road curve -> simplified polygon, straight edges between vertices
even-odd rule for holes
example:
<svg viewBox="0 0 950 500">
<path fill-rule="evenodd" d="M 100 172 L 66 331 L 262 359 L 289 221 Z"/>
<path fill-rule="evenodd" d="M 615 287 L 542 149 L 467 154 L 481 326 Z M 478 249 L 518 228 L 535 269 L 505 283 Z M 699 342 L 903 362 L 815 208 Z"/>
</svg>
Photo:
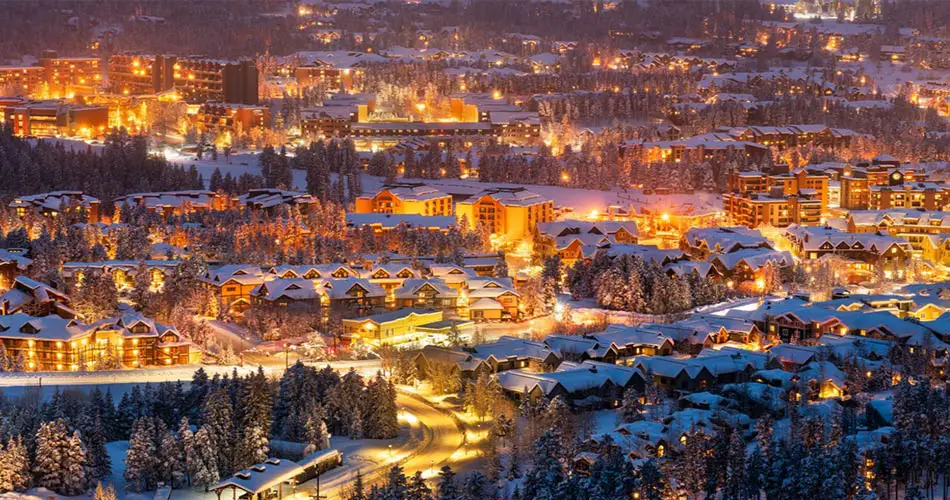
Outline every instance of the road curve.
<svg viewBox="0 0 950 500">
<path fill-rule="evenodd" d="M 397 396 L 397 404 L 400 410 L 414 415 L 419 421 L 425 434 L 419 448 L 410 451 L 402 457 L 397 456 L 394 460 L 399 459 L 406 475 L 410 477 L 418 471 L 425 473 L 431 469 L 433 472 L 449 461 L 452 456 L 464 443 L 464 434 L 450 415 L 435 408 L 422 400 L 400 393 Z M 320 496 L 331 500 L 342 499 L 352 485 L 358 472 L 363 476 L 364 483 L 368 489 L 371 484 L 382 481 L 394 462 L 383 462 L 369 468 L 365 464 L 345 466 L 326 473 L 321 478 Z M 310 481 L 298 487 L 298 498 L 305 498 L 315 493 L 316 481 Z"/>
</svg>

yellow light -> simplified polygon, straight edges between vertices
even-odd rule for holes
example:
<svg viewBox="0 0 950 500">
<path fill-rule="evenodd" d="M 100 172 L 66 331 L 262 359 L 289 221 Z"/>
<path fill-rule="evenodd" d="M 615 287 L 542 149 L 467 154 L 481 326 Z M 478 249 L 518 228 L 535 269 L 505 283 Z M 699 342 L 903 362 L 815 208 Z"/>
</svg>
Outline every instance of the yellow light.
<svg viewBox="0 0 950 500">
<path fill-rule="evenodd" d="M 132 66 L 136 68 L 140 67 L 141 62 L 137 59 L 136 59 L 132 61 Z"/>
<path fill-rule="evenodd" d="M 756 279 L 755 283 L 756 287 L 760 290 L 763 290 L 765 287 L 765 283 L 764 279 L 760 278 Z"/>
<path fill-rule="evenodd" d="M 416 109 L 421 112 L 425 110 L 426 106 L 424 103 L 417 103 L 416 105 Z"/>
<path fill-rule="evenodd" d="M 500 90 L 499 89 L 495 89 L 492 93 L 493 99 L 498 100 L 502 98 L 502 94 Z"/>
<path fill-rule="evenodd" d="M 661 219 L 665 222 L 667 222 L 670 220 L 670 216 L 668 213 L 664 213 L 661 215 Z"/>
</svg>

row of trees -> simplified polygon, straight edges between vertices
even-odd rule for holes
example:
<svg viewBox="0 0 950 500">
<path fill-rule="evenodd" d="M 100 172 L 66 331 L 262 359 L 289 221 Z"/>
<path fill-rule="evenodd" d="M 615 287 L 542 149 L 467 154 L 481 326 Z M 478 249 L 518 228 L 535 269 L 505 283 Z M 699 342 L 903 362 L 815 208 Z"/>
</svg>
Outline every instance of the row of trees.
<svg viewBox="0 0 950 500">
<path fill-rule="evenodd" d="M 203 189 L 203 181 L 194 166 L 188 169 L 148 154 L 145 136 L 131 136 L 123 131 L 115 131 L 106 137 L 102 151 L 69 149 L 61 142 L 43 141 L 33 142 L 13 136 L 9 125 L 0 130 L 0 175 L 4 180 L 0 189 L 0 196 L 8 197 L 59 190 L 79 190 L 100 199 L 103 210 L 111 212 L 112 200 L 118 196 L 133 192 L 197 189 Z"/>
<path fill-rule="evenodd" d="M 653 314 L 668 314 L 686 311 L 695 307 L 721 302 L 728 296 L 729 289 L 719 281 L 691 272 L 682 277 L 670 276 L 656 260 L 645 261 L 637 255 L 621 255 L 613 260 L 604 253 L 600 253 L 590 262 L 579 260 L 568 270 L 566 284 L 575 298 L 593 297 L 602 308 Z"/>
</svg>

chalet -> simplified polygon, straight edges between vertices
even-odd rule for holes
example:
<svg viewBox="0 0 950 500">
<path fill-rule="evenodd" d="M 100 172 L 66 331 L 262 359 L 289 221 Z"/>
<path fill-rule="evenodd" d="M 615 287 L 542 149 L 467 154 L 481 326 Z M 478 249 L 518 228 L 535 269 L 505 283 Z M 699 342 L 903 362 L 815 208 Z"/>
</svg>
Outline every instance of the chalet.
<svg viewBox="0 0 950 500">
<path fill-rule="evenodd" d="M 511 320 L 518 319 L 522 316 L 521 295 L 514 287 L 511 278 L 473 278 L 466 281 L 466 290 L 459 296 L 467 299 L 467 304 L 460 313 L 464 317 L 466 307 L 468 316 L 475 321 L 498 320 Z"/>
<path fill-rule="evenodd" d="M 343 264 L 296 265 L 289 265 L 285 264 L 268 268 L 265 274 L 265 279 L 272 279 L 272 277 L 285 278 L 302 278 L 314 280 L 322 279 L 326 280 L 361 277 L 359 273 L 350 267 Z"/>
<path fill-rule="evenodd" d="M 595 340 L 602 346 L 616 346 L 618 359 L 622 362 L 632 360 L 634 356 L 642 356 L 669 355 L 673 353 L 674 344 L 673 340 L 656 331 L 645 328 L 634 327 L 623 325 L 609 325 L 605 331 L 586 334 L 585 337 Z"/>
<path fill-rule="evenodd" d="M 616 346 L 611 343 L 605 345 L 594 339 L 580 336 L 564 335 L 551 334 L 544 338 L 543 342 L 553 350 L 561 353 L 562 357 L 566 360 L 582 361 L 591 360 L 602 361 L 608 363 L 616 363 L 618 356 L 618 350 Z"/>
<path fill-rule="evenodd" d="M 304 211 L 317 202 L 309 193 L 294 192 L 271 188 L 261 188 L 259 189 L 251 189 L 245 194 L 238 197 L 234 202 L 238 206 L 243 206 L 250 210 L 256 210 L 271 213 L 277 210 L 282 206 L 296 207 Z"/>
<path fill-rule="evenodd" d="M 210 269 L 199 279 L 205 288 L 212 291 L 224 309 L 237 313 L 242 313 L 250 307 L 251 299 L 251 292 L 265 281 L 264 274 L 259 267 L 237 264 L 222 266 L 214 269 Z"/>
<path fill-rule="evenodd" d="M 387 264 L 375 264 L 360 271 L 359 276 L 364 279 L 368 279 L 372 283 L 381 286 L 387 293 L 391 294 L 404 283 L 407 279 L 419 279 L 421 276 L 420 272 L 414 269 L 410 265 L 399 263 L 391 263 Z"/>
<path fill-rule="evenodd" d="M 629 387 L 643 387 L 644 382 L 642 374 L 634 368 L 598 362 L 587 361 L 582 363 L 565 362 L 554 371 L 542 373 L 519 369 L 500 372 L 495 375 L 495 380 L 505 392 L 515 397 L 536 399 L 560 397 L 573 406 L 594 407 L 616 407 L 620 402 L 624 390 Z"/>
<path fill-rule="evenodd" d="M 710 262 L 723 277 L 738 282 L 758 280 L 764 278 L 766 266 L 772 266 L 777 270 L 794 265 L 794 260 L 790 252 L 773 250 L 769 248 L 752 248 L 740 250 L 725 254 L 718 254 L 711 256 Z"/>
<path fill-rule="evenodd" d="M 335 449 L 318 451 L 305 457 L 298 462 L 285 459 L 269 458 L 264 463 L 256 464 L 247 469 L 236 472 L 233 476 L 222 480 L 211 487 L 218 499 L 231 497 L 236 498 L 239 493 L 241 498 L 252 500 L 296 498 L 296 485 L 307 481 L 327 470 L 342 465 L 342 455 Z M 231 490 L 230 494 L 225 492 Z"/>
<path fill-rule="evenodd" d="M 18 276 L 10 289 L 0 295 L 0 315 L 5 315 L 28 311 L 33 316 L 45 316 L 53 314 L 66 318 L 73 318 L 77 315 L 69 306 L 69 296 L 59 291 L 54 288 L 25 276 Z"/>
<path fill-rule="evenodd" d="M 271 305 L 282 307 L 289 307 L 315 310 L 322 305 L 329 305 L 326 288 L 331 286 L 331 282 L 322 280 L 315 280 L 303 278 L 276 278 L 267 281 L 252 289 L 250 293 L 251 304 L 254 306 Z"/>
<path fill-rule="evenodd" d="M 33 213 L 46 217 L 55 217 L 68 214 L 77 213 L 84 216 L 86 222 L 99 222 L 99 200 L 80 191 L 56 191 L 45 193 L 19 197 L 10 203 L 9 207 L 15 209 L 18 216 L 23 217 L 29 213 Z"/>
<path fill-rule="evenodd" d="M 166 281 L 177 272 L 180 261 L 176 260 L 152 260 L 134 261 L 112 260 L 110 261 L 88 262 L 67 262 L 63 264 L 62 275 L 68 285 L 74 287 L 80 287 L 87 277 L 104 273 L 110 274 L 116 285 L 117 290 L 121 291 L 135 286 L 135 275 L 140 267 L 145 267 L 149 281 L 149 290 L 154 291 L 159 291 L 163 288 Z"/>
<path fill-rule="evenodd" d="M 25 272 L 31 264 L 32 260 L 28 258 L 21 252 L 17 252 L 16 249 L 0 249 L 0 290 L 5 290 L 11 287 L 15 278 Z"/>
<path fill-rule="evenodd" d="M 710 228 L 697 228 L 689 229 L 683 236 L 680 242 L 680 248 L 696 260 L 706 260 L 712 254 L 732 253 L 744 249 L 755 249 L 762 248 L 771 249 L 771 243 L 757 230 L 741 227 L 712 227 Z"/>
<path fill-rule="evenodd" d="M 98 322 L 93 325 L 98 348 L 102 344 L 113 347 L 124 366 L 137 367 L 156 365 L 160 366 L 198 363 L 202 352 L 172 326 L 164 325 L 137 313 L 131 313 Z"/>
<path fill-rule="evenodd" d="M 372 283 L 368 280 L 360 278 L 341 278 L 328 281 L 324 287 L 330 309 L 341 312 L 346 317 L 365 314 L 377 310 L 381 310 L 385 307 L 386 293 L 384 289 L 378 285 Z"/>
<path fill-rule="evenodd" d="M 463 351 L 429 344 L 424 346 L 420 352 L 414 356 L 413 361 L 418 372 L 423 378 L 427 377 L 430 367 L 434 364 L 443 364 L 452 366 L 456 369 L 463 380 L 476 380 L 480 375 L 492 373 L 492 368 L 485 360 L 474 357 L 471 353 Z"/>
<path fill-rule="evenodd" d="M 546 255 L 552 255 L 556 252 L 561 258 L 563 263 L 570 265 L 577 260 L 592 257 L 592 251 L 585 254 L 584 247 L 588 246 L 599 247 L 603 244 L 630 243 L 637 243 L 639 234 L 636 222 L 632 221 L 599 221 L 595 222 L 578 220 L 568 220 L 564 221 L 545 222 L 537 224 L 537 234 L 536 239 L 540 252 Z"/>
<path fill-rule="evenodd" d="M 411 278 L 405 280 L 396 288 L 392 291 L 395 307 L 423 307 L 455 312 L 459 305 L 459 292 L 451 287 L 439 278 Z"/>
<path fill-rule="evenodd" d="M 473 356 L 485 360 L 494 372 L 498 372 L 516 369 L 528 368 L 535 371 L 555 369 L 562 361 L 561 354 L 541 342 L 536 342 L 513 337 L 503 337 L 492 343 L 475 345 L 469 349 Z"/>
</svg>

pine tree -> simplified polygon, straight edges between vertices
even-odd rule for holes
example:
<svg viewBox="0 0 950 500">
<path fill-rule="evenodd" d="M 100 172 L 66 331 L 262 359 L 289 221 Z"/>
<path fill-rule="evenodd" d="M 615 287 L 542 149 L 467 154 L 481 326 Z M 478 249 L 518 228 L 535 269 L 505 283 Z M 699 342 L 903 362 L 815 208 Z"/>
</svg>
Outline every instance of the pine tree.
<svg viewBox="0 0 950 500">
<path fill-rule="evenodd" d="M 98 482 L 93 495 L 93 500 L 117 500 L 117 496 L 114 487 L 110 484 L 107 486 L 103 486 L 102 481 Z"/>
<path fill-rule="evenodd" d="M 245 429 L 243 436 L 242 447 L 243 452 L 241 456 L 243 463 L 251 465 L 262 463 L 268 458 L 269 448 L 269 440 L 261 427 L 257 424 Z M 309 453 L 313 451 L 305 451 L 305 453 Z"/>
<path fill-rule="evenodd" d="M 181 488 L 185 486 L 187 473 L 186 468 L 184 450 L 181 441 L 171 432 L 167 432 L 162 440 L 159 450 L 161 477 L 162 481 L 174 488 Z"/>
<path fill-rule="evenodd" d="M 86 457 L 85 450 L 80 437 L 79 431 L 74 431 L 68 441 L 68 445 L 64 454 L 62 466 L 63 470 L 64 489 L 63 493 L 67 495 L 77 495 L 83 492 L 87 489 L 86 467 Z"/>
<path fill-rule="evenodd" d="M 459 500 L 461 495 L 459 488 L 456 482 L 456 476 L 453 470 L 447 464 L 440 469 L 437 484 L 437 494 L 436 498 L 439 500 Z"/>
<path fill-rule="evenodd" d="M 235 441 L 236 437 L 234 431 L 233 410 L 230 397 L 226 389 L 221 387 L 211 393 L 206 400 L 202 410 L 202 419 L 204 423 L 201 430 L 206 431 L 208 438 L 211 442 L 210 452 L 214 456 L 213 460 L 202 460 L 207 464 L 214 463 L 217 467 L 218 477 L 222 477 L 232 472 L 232 465 L 234 461 Z"/>
<path fill-rule="evenodd" d="M 158 469 L 160 465 L 159 450 L 155 442 L 155 425 L 151 417 L 142 417 L 135 421 L 129 441 L 129 448 L 126 454 L 126 467 L 124 476 L 128 487 L 131 491 L 140 492 L 151 488 L 157 481 Z"/>
<path fill-rule="evenodd" d="M 192 485 L 204 487 L 206 489 L 220 480 L 219 467 L 217 460 L 218 455 L 213 448 L 214 443 L 206 426 L 204 426 L 194 434 L 192 448 L 194 455 L 189 466 L 189 475 Z"/>
<path fill-rule="evenodd" d="M 534 462 L 533 466 L 526 475 L 523 485 L 523 494 L 528 498 L 543 500 L 553 500 L 557 498 L 556 487 L 564 478 L 564 473 L 558 458 L 560 454 L 560 442 L 553 432 L 547 431 L 535 442 L 534 451 Z"/>
<path fill-rule="evenodd" d="M 638 421 L 643 419 L 643 415 L 644 407 L 640 400 L 641 397 L 639 391 L 632 387 L 624 390 L 620 416 L 621 423 L 629 423 Z"/>
<path fill-rule="evenodd" d="M 423 479 L 421 471 L 417 471 L 413 476 L 408 486 L 408 493 L 407 498 L 410 500 L 431 500 L 431 490 Z"/>
<path fill-rule="evenodd" d="M 41 423 L 36 438 L 36 461 L 34 465 L 34 474 L 37 481 L 37 485 L 65 495 L 76 495 L 85 488 L 86 483 L 82 468 L 85 459 L 81 443 L 77 433 L 71 438 L 68 433 L 66 423 L 62 418 L 53 421 Z"/>
<path fill-rule="evenodd" d="M 0 457 L 0 492 L 15 492 L 24 491 L 29 487 L 31 480 L 31 475 L 29 457 L 27 450 L 23 443 L 22 438 L 17 436 L 8 439 L 6 448 Z"/>
<path fill-rule="evenodd" d="M 637 491 L 641 500 L 662 500 L 668 497 L 669 489 L 669 485 L 665 475 L 661 471 L 654 459 L 649 459 L 637 469 L 636 474 Z"/>
</svg>

